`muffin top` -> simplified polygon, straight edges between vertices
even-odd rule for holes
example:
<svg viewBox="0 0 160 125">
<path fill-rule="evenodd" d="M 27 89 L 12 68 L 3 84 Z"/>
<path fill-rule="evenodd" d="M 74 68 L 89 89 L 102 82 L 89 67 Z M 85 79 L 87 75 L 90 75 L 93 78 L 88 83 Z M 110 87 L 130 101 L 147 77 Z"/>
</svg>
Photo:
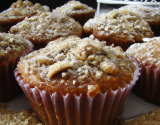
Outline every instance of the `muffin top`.
<svg viewBox="0 0 160 125">
<path fill-rule="evenodd" d="M 81 3 L 78 1 L 70 1 L 68 2 L 62 6 L 60 7 L 58 7 L 54 10 L 52 11 L 55 12 L 53 11 L 59 12 L 66 15 L 71 17 L 75 15 L 76 13 L 76 15 L 81 14 L 90 13 L 91 12 L 95 13 L 95 9 L 93 9 L 93 8 Z"/>
<path fill-rule="evenodd" d="M 6 109 L 7 105 L 8 104 L 2 103 L 0 103 L 0 124 L 3 125 L 7 124 L 14 125 L 43 125 L 43 123 L 41 123 L 37 116 L 33 111 L 34 110 L 27 110 L 25 109 L 19 112 L 18 112 L 14 110 L 8 110 Z"/>
<path fill-rule="evenodd" d="M 139 15 L 140 16 L 146 21 L 150 24 L 154 25 L 156 24 L 160 24 L 160 8 L 157 7 L 157 8 L 149 6 L 139 5 L 127 5 L 125 6 L 124 6 L 120 8 L 119 8 L 122 12 L 125 11 L 131 11 Z"/>
<path fill-rule="evenodd" d="M 158 67 L 160 67 L 160 37 L 156 37 L 154 38 L 153 38 L 149 41 L 145 43 L 137 43 L 132 45 L 127 49 L 126 53 L 130 55 L 137 60 L 141 62 L 139 63 L 145 64 L 143 65 L 148 66 L 152 65 Z"/>
<path fill-rule="evenodd" d="M 84 31 L 89 34 L 93 34 L 95 38 L 97 38 L 101 40 L 112 41 L 116 41 L 121 40 L 124 42 L 141 42 L 144 37 L 153 37 L 153 33 L 148 23 L 138 15 L 130 11 L 127 11 L 122 13 L 120 10 L 116 9 L 108 13 L 104 13 L 99 16 L 96 18 L 91 19 L 86 22 L 83 27 Z"/>
<path fill-rule="evenodd" d="M 134 78 L 133 78 L 137 72 L 137 64 L 134 60 L 127 56 L 127 55 L 120 47 L 106 46 L 106 42 L 100 42 L 99 40 L 90 38 L 84 38 L 82 39 L 75 36 L 71 36 L 66 38 L 60 38 L 56 40 L 51 42 L 44 48 L 33 52 L 22 58 L 19 63 L 17 68 L 22 77 L 24 81 L 32 86 L 36 86 L 40 89 L 47 89 L 53 92 L 59 91 L 64 94 L 69 93 L 78 95 L 81 93 L 88 93 L 92 98 L 99 93 L 104 93 L 109 90 L 117 90 L 118 88 L 122 88 L 126 86 L 126 84 L 130 84 Z"/>
<path fill-rule="evenodd" d="M 13 21 L 18 22 L 22 20 L 26 17 L 30 17 L 36 15 L 37 15 L 43 12 L 49 12 L 51 11 L 49 7 L 47 6 L 42 6 L 38 3 L 34 4 L 36 5 L 31 4 L 33 3 L 27 0 L 23 2 L 22 0 L 18 0 L 18 1 L 12 4 L 10 8 L 0 13 L 0 24 L 13 23 Z"/>
<path fill-rule="evenodd" d="M 0 33 L 0 64 L 4 62 L 8 62 L 12 60 L 12 59 L 20 56 L 30 51 L 32 51 L 33 47 L 32 43 L 29 41 L 20 37 L 16 36 L 12 34 L 2 33 Z"/>
<path fill-rule="evenodd" d="M 28 18 L 26 18 L 21 22 L 12 27 L 11 26 L 10 32 L 17 35 L 25 38 L 28 39 L 33 42 L 36 43 L 36 42 L 47 43 L 60 37 L 64 37 L 72 35 L 76 35 L 80 37 L 82 36 L 82 26 L 77 22 L 73 19 L 65 15 L 63 15 L 59 13 L 46 12 L 39 15 Z"/>
</svg>

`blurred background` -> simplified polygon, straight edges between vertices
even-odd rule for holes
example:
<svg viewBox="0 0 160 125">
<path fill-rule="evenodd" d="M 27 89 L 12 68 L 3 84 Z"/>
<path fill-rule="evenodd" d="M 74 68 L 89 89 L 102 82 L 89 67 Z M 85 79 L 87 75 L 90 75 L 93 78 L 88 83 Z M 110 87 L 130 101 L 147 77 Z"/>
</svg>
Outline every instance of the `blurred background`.
<svg viewBox="0 0 160 125">
<path fill-rule="evenodd" d="M 56 8 L 57 7 L 61 6 L 68 2 L 70 0 L 28 0 L 34 4 L 36 3 L 40 3 L 41 5 L 45 5 L 49 6 L 51 10 Z M 10 7 L 12 3 L 17 2 L 17 0 L 6 0 L 8 1 L 1 0 L 2 3 L 0 5 L 0 12 L 4 10 L 5 10 Z M 89 6 L 93 7 L 95 10 L 97 6 L 97 4 L 96 0 L 77 0 L 80 1 L 82 3 L 87 4 Z"/>
</svg>

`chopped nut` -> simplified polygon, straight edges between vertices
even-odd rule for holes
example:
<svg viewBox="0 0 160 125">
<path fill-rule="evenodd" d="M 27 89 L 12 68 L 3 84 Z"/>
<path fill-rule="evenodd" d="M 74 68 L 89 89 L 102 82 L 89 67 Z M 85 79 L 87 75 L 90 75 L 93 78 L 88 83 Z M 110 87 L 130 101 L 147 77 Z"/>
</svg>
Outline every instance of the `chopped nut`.
<svg viewBox="0 0 160 125">
<path fill-rule="evenodd" d="M 70 67 L 71 66 L 69 62 L 68 62 L 62 61 L 64 62 L 58 62 L 50 66 L 48 74 L 48 78 L 51 78 L 52 77 L 57 73 Z"/>
<path fill-rule="evenodd" d="M 82 50 L 83 49 L 78 48 L 76 53 L 76 57 L 81 60 L 83 60 L 83 61 L 87 59 L 87 55 L 86 51 Z"/>
<path fill-rule="evenodd" d="M 100 63 L 100 68 L 108 74 L 115 75 L 118 73 L 119 69 L 117 65 L 112 62 L 107 61 L 103 61 L 105 62 Z"/>
<path fill-rule="evenodd" d="M 100 92 L 100 88 L 98 84 L 94 85 L 88 85 L 88 95 L 93 98 Z"/>
</svg>

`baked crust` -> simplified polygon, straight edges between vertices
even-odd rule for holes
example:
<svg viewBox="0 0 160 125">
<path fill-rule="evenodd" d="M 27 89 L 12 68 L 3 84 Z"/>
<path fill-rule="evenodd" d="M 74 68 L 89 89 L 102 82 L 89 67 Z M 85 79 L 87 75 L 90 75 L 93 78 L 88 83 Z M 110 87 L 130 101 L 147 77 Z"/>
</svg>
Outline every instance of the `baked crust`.
<svg viewBox="0 0 160 125">
<path fill-rule="evenodd" d="M 125 11 L 131 11 L 139 15 L 140 16 L 147 22 L 151 25 L 153 25 L 160 24 L 160 8 L 156 7 L 158 8 L 154 7 L 141 5 L 128 5 L 124 6 L 118 9 L 122 11 L 122 12 Z"/>
<path fill-rule="evenodd" d="M 8 24 L 12 25 L 17 23 L 21 21 L 26 17 L 30 17 L 36 15 L 37 15 L 43 12 L 49 12 L 51 11 L 49 7 L 47 6 L 42 6 L 38 3 L 37 3 L 33 5 L 32 2 L 31 2 L 27 0 L 23 2 L 22 0 L 18 0 L 18 1 L 12 4 L 11 7 L 4 11 L 0 13 L 0 25 L 8 25 Z"/>
<path fill-rule="evenodd" d="M 104 13 L 99 16 L 99 17 L 92 19 L 91 19 L 84 24 L 83 28 L 85 32 L 89 34 L 93 34 L 95 38 L 97 38 L 100 40 L 104 40 L 111 44 L 113 43 L 117 44 L 122 43 L 129 43 L 142 42 L 142 39 L 145 37 L 153 38 L 153 33 L 148 23 L 145 21 L 138 15 L 130 11 L 126 11 L 122 13 L 120 10 L 116 9 L 112 11 L 108 13 Z"/>
<path fill-rule="evenodd" d="M 87 93 L 93 97 L 99 93 L 99 92 L 104 93 L 109 90 L 115 90 L 119 88 L 119 87 L 123 88 L 132 81 L 134 75 L 136 71 L 137 74 L 137 63 L 132 59 L 126 55 L 120 47 L 106 46 L 106 43 L 91 39 L 92 38 L 86 38 L 82 39 L 74 36 L 72 36 L 65 38 L 60 38 L 56 40 L 51 42 L 43 49 L 31 53 L 23 58 L 19 63 L 17 68 L 23 80 L 28 83 L 32 86 L 36 86 L 40 89 L 47 89 L 53 92 L 59 91 L 64 94 L 69 93 L 78 95 L 81 93 Z"/>
<path fill-rule="evenodd" d="M 137 43 L 130 46 L 126 52 L 126 53 L 130 55 L 138 61 L 139 61 L 139 63 L 145 66 L 152 66 L 154 68 L 159 68 L 160 66 L 160 60 L 159 62 L 160 58 L 160 37 L 155 37 L 153 38 L 147 42 L 145 43 Z"/>
<path fill-rule="evenodd" d="M 61 7 L 57 7 L 54 11 L 53 9 L 53 12 L 60 12 L 60 13 L 68 16 L 73 18 L 81 24 L 83 25 L 88 20 L 91 18 L 93 18 L 95 14 L 95 9 L 92 9 L 94 8 L 88 6 L 84 4 L 79 2 L 80 1 L 70 1 L 68 2 L 62 6 Z"/>
<path fill-rule="evenodd" d="M 43 43 L 47 44 L 47 43 L 60 37 L 64 37 L 72 35 L 76 35 L 80 37 L 82 36 L 82 26 L 77 22 L 73 19 L 65 15 L 60 14 L 60 13 L 47 12 L 39 15 L 28 18 L 26 18 L 21 22 L 14 26 L 10 29 L 10 32 L 14 34 L 26 38 L 24 39 L 29 39 L 31 42 L 36 43 Z"/>
<path fill-rule="evenodd" d="M 27 54 L 27 53 L 32 51 L 33 50 L 33 46 L 31 42 L 23 38 L 12 34 L 4 33 L 0 33 L 0 64 L 4 62 L 9 62 L 13 60 L 13 59 L 21 56 Z"/>
</svg>

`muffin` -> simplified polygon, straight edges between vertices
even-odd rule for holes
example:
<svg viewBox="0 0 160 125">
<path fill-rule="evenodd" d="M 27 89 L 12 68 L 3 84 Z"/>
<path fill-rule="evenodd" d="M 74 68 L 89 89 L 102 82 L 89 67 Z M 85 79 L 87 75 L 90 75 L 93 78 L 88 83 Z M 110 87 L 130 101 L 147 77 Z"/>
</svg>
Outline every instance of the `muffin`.
<svg viewBox="0 0 160 125">
<path fill-rule="evenodd" d="M 0 26 L 4 27 L 6 30 L 6 32 L 8 32 L 11 26 L 12 26 L 21 21 L 27 17 L 28 17 L 28 18 L 32 16 L 37 15 L 43 12 L 49 12 L 51 11 L 49 7 L 47 6 L 42 6 L 38 3 L 37 3 L 33 5 L 32 2 L 31 2 L 27 0 L 26 1 L 18 0 L 18 1 L 14 3 L 10 6 L 11 7 L 7 9 L 0 13 Z"/>
<path fill-rule="evenodd" d="M 47 125 L 59 124 L 82 125 L 86 124 L 97 125 L 111 125 L 116 119 L 121 111 L 124 102 L 128 94 L 132 88 L 138 78 L 139 73 L 139 69 L 137 63 L 124 52 L 120 47 L 106 46 L 106 42 L 101 42 L 97 39 L 85 38 L 82 39 L 73 35 L 68 37 L 63 37 L 51 42 L 44 48 L 33 52 L 21 59 L 14 73 L 17 81 L 23 90 L 32 106 L 35 112 L 42 122 Z"/>
<path fill-rule="evenodd" d="M 37 117 L 33 110 L 31 109 L 25 109 L 19 112 L 18 112 L 14 110 L 8 110 L 5 108 L 9 105 L 5 103 L 0 103 L 0 124 L 3 125 L 43 125 Z"/>
<path fill-rule="evenodd" d="M 156 109 L 155 109 L 148 113 L 143 115 L 140 117 L 135 119 L 128 122 L 125 121 L 123 117 L 118 120 L 118 122 L 119 120 L 118 125 L 160 125 L 160 108 Z"/>
<path fill-rule="evenodd" d="M 127 5 L 125 6 L 124 6 L 120 8 L 119 8 L 122 12 L 125 11 L 131 11 L 137 14 L 143 18 L 146 22 L 148 22 L 151 28 L 154 33 L 154 36 L 159 36 L 160 34 L 160 29 L 159 31 L 160 25 L 160 8 L 158 7 L 147 6 L 141 5 Z"/>
<path fill-rule="evenodd" d="M 12 27 L 11 26 L 10 33 L 11 33 L 29 40 L 34 44 L 36 50 L 43 47 L 46 46 L 47 43 L 60 37 L 64 37 L 72 35 L 76 35 L 80 37 L 82 36 L 82 26 L 72 18 L 69 17 L 65 15 L 63 15 L 59 13 L 46 12 L 39 15 L 28 18 L 26 18 L 21 22 Z"/>
<path fill-rule="evenodd" d="M 91 7 L 87 6 L 87 5 L 82 3 L 79 1 L 70 1 L 68 2 L 62 6 L 60 7 L 58 7 L 52 11 L 55 12 L 60 12 L 60 13 L 68 16 L 75 19 L 77 21 L 82 25 L 85 25 L 83 24 L 89 20 L 89 19 L 94 17 L 95 13 L 95 9 L 94 9 Z"/>
<path fill-rule="evenodd" d="M 159 100 L 160 94 L 160 84 L 159 86 L 160 78 L 159 80 L 160 72 L 160 37 L 156 37 L 154 38 L 153 38 L 149 41 L 145 43 L 137 43 L 132 45 L 127 49 L 126 53 L 130 55 L 138 61 L 139 65 L 141 68 L 140 72 L 141 74 L 136 84 L 133 88 L 133 92 L 135 93 L 147 101 L 150 102 L 157 104 L 160 104 L 160 98 Z"/>
<path fill-rule="evenodd" d="M 116 9 L 108 13 L 104 13 L 99 16 L 99 17 L 92 19 L 88 20 L 84 25 L 83 28 L 85 33 L 89 34 L 93 34 L 93 36 L 101 41 L 105 40 L 106 42 L 107 40 L 107 45 L 115 44 L 113 45 L 118 46 L 119 46 L 125 51 L 130 45 L 134 43 L 141 42 L 144 37 L 148 37 L 151 38 L 153 37 L 153 33 L 148 23 L 138 15 L 130 11 L 126 11 L 126 13 L 123 12 L 123 14 L 120 10 Z"/>
<path fill-rule="evenodd" d="M 22 92 L 21 89 L 15 79 L 14 75 L 14 71 L 18 61 L 19 61 L 20 57 L 21 57 L 27 54 L 33 50 L 33 46 L 31 42 L 20 37 L 13 35 L 4 33 L 0 33 L 0 102 L 6 102 L 12 99 Z"/>
</svg>

